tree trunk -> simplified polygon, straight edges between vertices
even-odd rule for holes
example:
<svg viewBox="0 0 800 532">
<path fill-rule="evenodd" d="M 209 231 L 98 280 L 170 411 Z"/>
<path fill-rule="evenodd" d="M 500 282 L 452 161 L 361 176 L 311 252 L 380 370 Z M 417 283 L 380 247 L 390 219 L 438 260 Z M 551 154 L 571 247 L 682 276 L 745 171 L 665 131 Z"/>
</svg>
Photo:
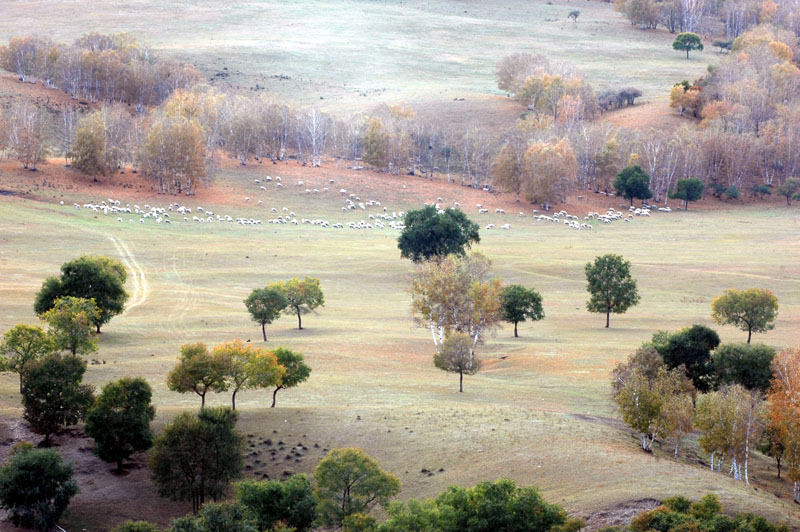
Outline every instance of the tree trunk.
<svg viewBox="0 0 800 532">
<path fill-rule="evenodd" d="M 20 370 L 19 377 L 19 391 L 21 395 L 23 391 L 23 375 L 21 371 Z"/>
<path fill-rule="evenodd" d="M 297 310 L 298 324 L 298 329 L 300 330 L 304 329 L 302 328 L 301 313 L 299 307 L 295 310 Z"/>
<path fill-rule="evenodd" d="M 748 328 L 748 335 L 747 344 L 749 344 L 751 343 L 752 329 L 750 328 Z"/>
<path fill-rule="evenodd" d="M 96 334 L 100 334 L 101 332 L 100 328 L 100 324 L 96 324 Z"/>
<path fill-rule="evenodd" d="M 235 401 L 238 390 L 235 389 L 232 393 L 232 410 L 235 411 L 236 409 L 236 403 Z"/>
<path fill-rule="evenodd" d="M 781 460 L 780 458 L 776 458 L 777 466 L 777 478 L 780 479 L 781 477 Z"/>
<path fill-rule="evenodd" d="M 274 391 L 273 391 L 271 408 L 274 408 L 276 405 L 276 396 L 281 387 L 276 387 Z"/>
<path fill-rule="evenodd" d="M 267 340 L 265 329 L 265 324 L 263 323 L 261 324 L 262 328 L 263 341 L 266 342 Z"/>
<path fill-rule="evenodd" d="M 463 371 L 459 371 L 460 378 L 459 385 L 459 392 L 463 393 Z"/>
<path fill-rule="evenodd" d="M 199 394 L 201 398 L 201 410 L 205 409 L 204 408 L 205 400 L 205 393 L 201 394 Z"/>
<path fill-rule="evenodd" d="M 686 58 L 689 59 L 689 50 L 687 47 L 686 54 Z"/>
<path fill-rule="evenodd" d="M 514 324 L 514 337 L 516 338 L 518 337 L 518 333 L 517 326 L 518 322 L 515 321 Z"/>
<path fill-rule="evenodd" d="M 608 310 L 606 314 L 607 320 L 606 318 L 606 323 L 605 328 L 609 328 L 610 322 L 610 310 Z"/>
</svg>

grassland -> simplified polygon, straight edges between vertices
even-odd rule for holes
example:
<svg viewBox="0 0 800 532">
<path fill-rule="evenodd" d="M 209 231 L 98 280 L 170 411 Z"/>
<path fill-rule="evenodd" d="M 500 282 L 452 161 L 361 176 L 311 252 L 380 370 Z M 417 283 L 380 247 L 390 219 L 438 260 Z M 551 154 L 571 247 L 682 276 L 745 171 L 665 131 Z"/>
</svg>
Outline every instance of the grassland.
<svg viewBox="0 0 800 532">
<path fill-rule="evenodd" d="M 208 77 L 223 71 L 230 76 L 222 81 L 225 86 L 249 90 L 257 86 L 284 99 L 306 105 L 313 104 L 341 113 L 370 110 L 379 103 L 435 104 L 452 119 L 469 112 L 518 114 L 502 103 L 493 77 L 496 61 L 512 52 L 532 52 L 577 65 L 598 89 L 632 85 L 643 90 L 645 100 L 666 102 L 669 87 L 680 80 L 697 78 L 717 57 L 710 49 L 687 60 L 670 47 L 673 37 L 665 31 L 640 31 L 606 3 L 577 0 L 551 2 L 523 0 L 492 2 L 473 0 L 396 1 L 346 0 L 254 0 L 222 3 L 211 0 L 140 0 L 122 3 L 110 0 L 96 0 L 87 5 L 69 1 L 32 0 L 24 2 L 6 2 L 0 24 L 0 41 L 25 32 L 34 32 L 67 42 L 89 31 L 107 32 L 128 31 L 160 51 L 172 53 L 199 66 Z M 582 11 L 576 23 L 566 17 L 573 8 Z M 466 102 L 453 102 L 453 98 L 465 98 Z"/>
<path fill-rule="evenodd" d="M 756 458 L 754 475 L 762 489 L 754 490 L 704 468 L 697 445 L 691 440 L 678 463 L 668 458 L 668 448 L 652 456 L 639 452 L 634 436 L 616 421 L 607 386 L 610 369 L 658 329 L 672 330 L 694 323 L 709 324 L 710 300 L 725 288 L 758 286 L 773 289 L 782 303 L 775 331 L 755 338 L 778 348 L 796 344 L 800 315 L 800 242 L 796 237 L 800 222 L 797 210 L 749 208 L 665 214 L 580 232 L 527 219 L 481 216 L 480 223 L 512 223 L 512 231 L 484 231 L 479 249 L 494 259 L 495 273 L 504 280 L 535 287 L 543 294 L 547 318 L 521 327 L 521 338 L 514 340 L 511 328 L 500 329 L 480 351 L 486 361 L 483 373 L 466 379 L 464 394 L 457 393 L 457 377 L 434 369 L 429 333 L 413 325 L 405 282 L 412 265 L 399 259 L 394 231 L 325 230 L 310 226 L 142 225 L 57 205 L 119 196 L 106 188 L 93 193 L 87 189 L 33 194 L 36 199 L 0 196 L 0 331 L 18 322 L 36 323 L 31 300 L 45 277 L 55 273 L 62 262 L 85 252 L 118 256 L 109 236 L 124 241 L 147 276 L 150 292 L 145 302 L 107 325 L 100 339 L 99 364 L 89 366 L 86 379 L 95 386 L 124 375 L 144 375 L 154 388 L 159 426 L 180 410 L 198 406 L 197 397 L 168 392 L 164 377 L 175 362 L 180 344 L 189 341 L 221 342 L 235 337 L 260 343 L 259 327 L 250 321 L 241 301 L 252 288 L 276 280 L 305 275 L 321 278 L 327 304 L 318 314 L 304 318 L 305 331 L 289 316 L 269 327 L 270 346 L 285 345 L 304 352 L 314 370 L 309 381 L 295 390 L 280 392 L 278 409 L 270 409 L 268 393 L 240 393 L 241 425 L 256 450 L 264 437 L 304 443 L 310 450 L 300 462 L 251 463 L 250 474 L 279 476 L 284 470 L 309 472 L 326 448 L 360 445 L 403 481 L 402 498 L 431 496 L 452 483 L 467 485 L 504 475 L 541 488 L 546 498 L 584 512 L 636 499 L 681 493 L 693 496 L 714 491 L 731 509 L 757 511 L 798 524 L 797 510 L 789 501 L 789 484 L 773 484 L 767 458 Z M 302 217 L 346 222 L 367 216 L 342 213 L 339 193 L 306 195 L 288 179 L 284 191 L 260 192 L 252 179 L 290 166 L 223 170 L 216 196 L 185 201 L 221 212 L 268 219 L 268 208 L 286 206 Z M 599 253 L 618 252 L 632 261 L 643 303 L 622 316 L 612 316 L 612 329 L 605 330 L 603 317 L 586 313 L 583 265 Z M 456 186 L 424 191 L 383 175 L 349 173 L 333 185 L 382 202 L 390 211 L 408 208 L 442 195 L 445 201 L 474 202 L 473 192 Z M 20 416 L 15 376 L 0 376 L 0 409 L 4 416 Z M 124 202 L 167 204 L 178 197 L 136 197 L 120 188 Z M 92 512 L 78 505 L 70 524 L 93 525 Z M 732 328 L 721 328 L 722 341 L 743 341 L 745 334 Z M 305 169 L 306 183 L 321 188 L 328 177 Z M 243 201 L 246 194 L 265 201 L 262 208 Z M 228 395 L 212 396 L 210 404 L 227 404 Z M 486 195 L 483 202 L 490 206 L 501 199 Z"/>
</svg>

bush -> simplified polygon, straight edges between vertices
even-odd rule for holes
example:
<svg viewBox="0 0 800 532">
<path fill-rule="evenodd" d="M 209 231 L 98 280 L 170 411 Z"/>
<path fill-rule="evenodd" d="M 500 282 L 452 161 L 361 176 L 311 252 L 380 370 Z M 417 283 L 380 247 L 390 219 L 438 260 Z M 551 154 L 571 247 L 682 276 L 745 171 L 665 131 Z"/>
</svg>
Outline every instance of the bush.
<svg viewBox="0 0 800 532">
<path fill-rule="evenodd" d="M 44 532 L 52 529 L 66 509 L 72 497 L 79 492 L 73 477 L 72 464 L 64 463 L 61 457 L 55 450 L 35 449 L 25 446 L 16 448 L 14 453 L 0 470 L 0 508 L 7 510 L 12 522 L 17 526 L 28 527 Z"/>
<path fill-rule="evenodd" d="M 270 530 L 280 523 L 292 528 L 297 532 L 305 532 L 312 529 L 316 516 L 316 505 L 313 495 L 311 483 L 305 475 L 299 474 L 291 477 L 283 482 L 275 480 L 261 481 L 250 480 L 238 484 L 236 492 L 237 500 L 254 516 L 259 530 Z"/>
<path fill-rule="evenodd" d="M 144 521 L 136 521 L 128 520 L 116 526 L 111 532 L 160 532 L 157 526 L 151 523 Z"/>
</svg>

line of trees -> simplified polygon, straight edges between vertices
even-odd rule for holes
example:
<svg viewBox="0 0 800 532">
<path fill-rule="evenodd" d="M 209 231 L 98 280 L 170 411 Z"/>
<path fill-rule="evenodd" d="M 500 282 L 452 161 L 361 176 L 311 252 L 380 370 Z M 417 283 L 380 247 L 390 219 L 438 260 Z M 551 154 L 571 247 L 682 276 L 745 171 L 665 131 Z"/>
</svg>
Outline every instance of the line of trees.
<svg viewBox="0 0 800 532">
<path fill-rule="evenodd" d="M 196 69 L 170 58 L 160 58 L 126 32 L 109 35 L 90 33 L 81 37 L 71 44 L 57 43 L 45 37 L 34 36 L 12 37 L 7 45 L 0 47 L 0 67 L 16 74 L 22 82 L 40 82 L 44 86 L 61 90 L 74 98 L 95 102 L 122 102 L 140 107 L 158 105 L 177 89 L 190 87 L 199 81 L 200 75 Z"/>
</svg>

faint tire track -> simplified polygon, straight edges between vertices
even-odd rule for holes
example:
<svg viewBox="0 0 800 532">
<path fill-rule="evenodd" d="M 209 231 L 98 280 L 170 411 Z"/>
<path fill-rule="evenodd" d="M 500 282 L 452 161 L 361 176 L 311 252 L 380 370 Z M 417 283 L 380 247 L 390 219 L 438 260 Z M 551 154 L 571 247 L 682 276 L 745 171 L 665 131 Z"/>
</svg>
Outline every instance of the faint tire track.
<svg viewBox="0 0 800 532">
<path fill-rule="evenodd" d="M 150 291 L 146 275 L 144 269 L 139 265 L 134 256 L 124 241 L 116 237 L 110 235 L 106 235 L 109 240 L 113 243 L 123 262 L 127 269 L 131 272 L 133 284 L 133 295 L 130 303 L 125 307 L 125 313 L 144 303 L 147 299 Z"/>
</svg>

